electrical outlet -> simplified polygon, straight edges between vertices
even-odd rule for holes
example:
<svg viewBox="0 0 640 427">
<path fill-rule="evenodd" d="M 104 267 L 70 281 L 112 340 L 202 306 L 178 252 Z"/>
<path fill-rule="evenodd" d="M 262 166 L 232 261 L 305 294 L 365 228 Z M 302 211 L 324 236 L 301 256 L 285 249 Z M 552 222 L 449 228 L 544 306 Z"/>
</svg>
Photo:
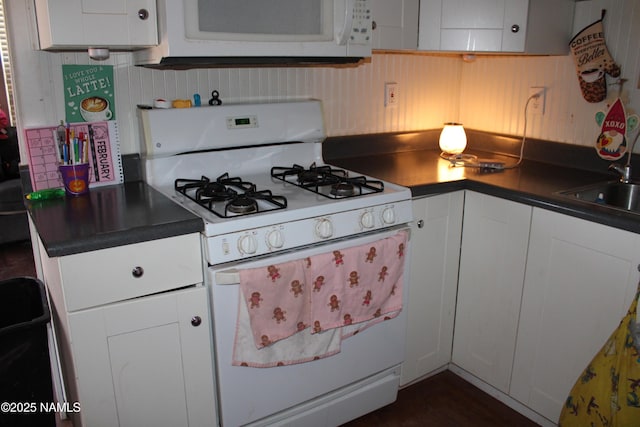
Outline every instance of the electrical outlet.
<svg viewBox="0 0 640 427">
<path fill-rule="evenodd" d="M 529 97 L 534 97 L 532 96 L 538 95 L 538 97 L 531 99 L 529 103 L 529 111 L 533 113 L 542 115 L 544 114 L 545 100 L 545 87 L 529 87 Z"/>
<path fill-rule="evenodd" d="M 398 84 L 395 82 L 385 82 L 385 86 L 384 107 L 395 107 L 398 103 Z"/>
</svg>

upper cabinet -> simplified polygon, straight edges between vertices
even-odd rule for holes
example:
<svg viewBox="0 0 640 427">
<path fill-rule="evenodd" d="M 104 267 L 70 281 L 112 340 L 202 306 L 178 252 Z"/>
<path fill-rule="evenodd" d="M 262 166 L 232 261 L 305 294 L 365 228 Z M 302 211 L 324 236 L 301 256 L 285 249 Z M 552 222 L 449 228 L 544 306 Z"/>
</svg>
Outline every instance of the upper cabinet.
<svg viewBox="0 0 640 427">
<path fill-rule="evenodd" d="M 568 53 L 568 44 L 572 36 L 575 0 L 420 0 L 418 49 L 422 50 L 435 51 L 490 53 L 490 52 L 553 55 L 564 55 Z"/>
<path fill-rule="evenodd" d="M 372 37 L 372 48 L 386 50 L 416 50 L 418 46 L 418 20 L 420 0 L 399 0 L 395 1 L 383 0 L 370 0 L 372 15 L 372 24 L 373 28 Z"/>
<path fill-rule="evenodd" d="M 35 5 L 40 44 L 40 48 L 46 50 L 85 49 L 91 47 L 129 50 L 156 45 L 158 38 L 156 10 L 156 0 L 150 0 L 52 0 L 36 0 Z"/>
</svg>

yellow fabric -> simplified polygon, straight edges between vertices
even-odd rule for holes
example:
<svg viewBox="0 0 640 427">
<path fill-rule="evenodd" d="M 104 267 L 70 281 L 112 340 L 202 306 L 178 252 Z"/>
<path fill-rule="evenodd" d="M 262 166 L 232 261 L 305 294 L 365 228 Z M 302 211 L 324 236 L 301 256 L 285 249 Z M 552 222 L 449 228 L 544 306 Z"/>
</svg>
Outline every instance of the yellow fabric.
<svg viewBox="0 0 640 427">
<path fill-rule="evenodd" d="M 637 294 L 627 314 L 622 320 L 619 326 L 581 374 L 570 393 L 562 410 L 559 421 L 559 427 L 588 427 L 595 426 L 622 427 L 640 427 L 640 355 L 634 345 L 630 329 L 631 322 L 636 322 L 637 300 Z"/>
</svg>

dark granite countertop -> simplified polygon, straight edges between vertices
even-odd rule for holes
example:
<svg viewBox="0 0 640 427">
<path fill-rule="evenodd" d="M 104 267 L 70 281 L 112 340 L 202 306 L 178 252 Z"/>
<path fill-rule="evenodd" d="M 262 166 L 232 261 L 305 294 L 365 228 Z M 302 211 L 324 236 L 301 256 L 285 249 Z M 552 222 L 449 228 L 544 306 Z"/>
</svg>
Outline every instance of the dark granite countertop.
<svg viewBox="0 0 640 427">
<path fill-rule="evenodd" d="M 573 200 L 561 195 L 556 192 L 604 181 L 616 180 L 616 176 L 606 172 L 608 163 L 601 161 L 596 164 L 600 171 L 591 167 L 577 168 L 583 156 L 597 157 L 593 149 L 581 150 L 588 147 L 575 147 L 576 153 L 568 152 L 565 166 L 527 158 L 516 168 L 493 172 L 484 172 L 477 168 L 451 167 L 449 162 L 441 158 L 437 143 L 421 143 L 411 145 L 407 140 L 415 137 L 412 135 L 386 135 L 386 137 L 397 142 L 399 150 L 390 150 L 388 145 L 393 143 L 370 140 L 363 144 L 362 137 L 354 138 L 347 137 L 337 138 L 323 147 L 325 162 L 410 188 L 413 196 L 418 197 L 467 189 L 555 211 L 640 234 L 640 215 Z M 516 163 L 518 159 L 513 153 L 497 153 L 468 148 L 464 154 L 474 154 L 481 158 L 487 158 L 502 161 L 508 166 Z M 567 144 L 562 144 L 561 150 L 575 150 Z M 534 152 L 530 157 L 537 158 Z M 380 135 L 373 139 L 385 137 Z"/>
<path fill-rule="evenodd" d="M 181 207 L 159 192 L 142 181 L 133 181 L 122 184 L 91 189 L 88 195 L 79 197 L 67 197 L 51 200 L 26 202 L 27 209 L 47 253 L 51 258 L 147 241 L 202 231 L 204 226 L 202 219 Z"/>
<path fill-rule="evenodd" d="M 523 163 L 516 168 L 497 172 L 485 172 L 472 168 L 450 167 L 449 162 L 441 158 L 436 141 L 439 131 L 367 135 L 329 138 L 322 146 L 325 162 L 411 188 L 414 198 L 458 190 L 467 189 L 551 210 L 630 231 L 640 234 L 640 215 L 619 211 L 596 205 L 583 203 L 555 194 L 559 191 L 590 184 L 615 179 L 614 175 L 606 173 L 607 163 L 594 158 L 593 149 L 535 140 L 527 146 Z M 55 200 L 26 202 L 27 209 L 48 255 L 55 257 L 131 244 L 203 231 L 203 221 L 142 181 L 139 172 L 132 181 L 119 185 L 91 189 L 89 195 L 75 198 L 69 197 Z M 517 138 L 492 135 L 467 130 L 467 134 L 473 142 L 465 153 L 503 161 L 508 165 L 518 161 L 512 147 L 518 147 Z M 634 169 L 639 170 L 640 166 L 634 156 Z"/>
</svg>

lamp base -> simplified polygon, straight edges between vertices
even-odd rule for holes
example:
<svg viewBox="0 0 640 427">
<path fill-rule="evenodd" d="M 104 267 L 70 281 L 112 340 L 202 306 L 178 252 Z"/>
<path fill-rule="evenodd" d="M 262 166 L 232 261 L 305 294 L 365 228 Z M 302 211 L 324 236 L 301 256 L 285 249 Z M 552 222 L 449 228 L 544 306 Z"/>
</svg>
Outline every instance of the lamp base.
<svg viewBox="0 0 640 427">
<path fill-rule="evenodd" d="M 469 154 L 453 154 L 441 152 L 440 157 L 450 162 L 452 167 L 459 166 L 477 168 L 484 171 L 498 171 L 503 170 L 507 167 L 504 162 L 488 159 L 479 159 L 477 156 Z"/>
</svg>

